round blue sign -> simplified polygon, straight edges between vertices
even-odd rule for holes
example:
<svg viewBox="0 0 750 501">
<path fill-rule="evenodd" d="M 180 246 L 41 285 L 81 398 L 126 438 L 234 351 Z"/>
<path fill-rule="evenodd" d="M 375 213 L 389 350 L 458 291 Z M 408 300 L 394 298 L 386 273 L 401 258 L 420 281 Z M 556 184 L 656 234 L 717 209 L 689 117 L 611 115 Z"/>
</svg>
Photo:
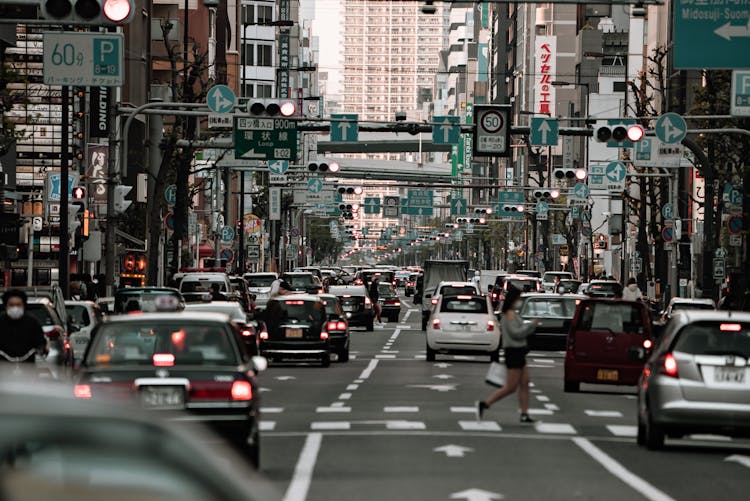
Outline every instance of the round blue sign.
<svg viewBox="0 0 750 501">
<path fill-rule="evenodd" d="M 232 249 L 230 248 L 225 248 L 220 251 L 220 259 L 226 260 L 228 264 L 233 261 L 234 257 L 234 253 Z"/>
<path fill-rule="evenodd" d="M 687 126 L 683 117 L 676 113 L 671 112 L 661 115 L 657 120 L 655 128 L 655 132 L 659 140 L 667 144 L 678 144 L 684 139 L 687 133 Z"/>
</svg>

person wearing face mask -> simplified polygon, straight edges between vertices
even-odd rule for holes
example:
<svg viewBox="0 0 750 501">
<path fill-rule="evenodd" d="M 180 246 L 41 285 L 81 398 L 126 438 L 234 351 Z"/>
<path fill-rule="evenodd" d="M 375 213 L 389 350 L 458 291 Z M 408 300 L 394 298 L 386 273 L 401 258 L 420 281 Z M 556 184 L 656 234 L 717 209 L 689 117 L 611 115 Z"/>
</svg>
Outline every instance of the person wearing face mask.
<svg viewBox="0 0 750 501">
<path fill-rule="evenodd" d="M 478 420 L 481 420 L 484 413 L 492 404 L 513 393 L 518 389 L 519 393 L 520 419 L 521 423 L 531 423 L 535 421 L 528 415 L 529 393 L 529 374 L 525 358 L 527 351 L 527 339 L 534 331 L 539 322 L 537 319 L 531 322 L 524 321 L 517 312 L 521 304 L 520 298 L 521 292 L 515 288 L 511 288 L 508 293 L 503 303 L 502 310 L 503 315 L 500 324 L 507 376 L 506 384 L 481 401 L 476 401 L 476 412 Z"/>
<path fill-rule="evenodd" d="M 35 350 L 39 353 L 45 352 L 47 343 L 41 326 L 38 321 L 26 313 L 27 297 L 23 290 L 11 289 L 3 293 L 2 300 L 5 312 L 0 316 L 0 349 L 9 357 L 22 357 L 28 354 L 30 350 Z M 35 356 L 33 355 L 25 361 L 31 363 L 35 362 Z M 4 357 L 0 357 L 0 362 L 5 361 Z"/>
</svg>

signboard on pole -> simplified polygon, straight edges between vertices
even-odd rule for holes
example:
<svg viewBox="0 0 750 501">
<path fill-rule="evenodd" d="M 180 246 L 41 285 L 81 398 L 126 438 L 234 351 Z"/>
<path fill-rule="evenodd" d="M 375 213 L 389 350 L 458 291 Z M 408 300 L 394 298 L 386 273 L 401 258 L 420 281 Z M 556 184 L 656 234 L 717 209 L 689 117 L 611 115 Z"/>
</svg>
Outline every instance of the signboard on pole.
<svg viewBox="0 0 750 501">
<path fill-rule="evenodd" d="M 234 125 L 233 132 L 236 158 L 262 160 L 283 160 L 294 161 L 297 157 L 297 122 L 284 118 L 270 118 L 234 117 Z"/>
<path fill-rule="evenodd" d="M 115 87 L 124 85 L 124 35 L 120 33 L 76 32 L 67 31 L 63 32 L 43 32 L 43 82 L 47 85 L 88 86 L 105 87 Z"/>
<path fill-rule="evenodd" d="M 274 221 L 279 221 L 281 218 L 281 188 L 277 187 L 269 187 L 269 220 Z"/>
<path fill-rule="evenodd" d="M 510 105 L 475 105 L 474 110 L 475 135 L 474 142 L 474 156 L 508 156 L 510 151 L 510 113 L 511 109 Z"/>
<path fill-rule="evenodd" d="M 734 70 L 732 73 L 731 96 L 731 105 L 730 112 L 732 116 L 750 116 L 750 70 Z"/>
</svg>

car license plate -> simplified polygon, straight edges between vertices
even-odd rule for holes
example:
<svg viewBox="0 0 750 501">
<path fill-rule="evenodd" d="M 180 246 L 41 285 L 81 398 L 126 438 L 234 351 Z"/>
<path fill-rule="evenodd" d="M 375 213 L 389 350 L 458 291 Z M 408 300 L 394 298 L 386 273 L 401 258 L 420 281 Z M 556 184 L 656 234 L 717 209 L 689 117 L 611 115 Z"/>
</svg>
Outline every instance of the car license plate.
<svg viewBox="0 0 750 501">
<path fill-rule="evenodd" d="M 597 372 L 597 380 L 606 381 L 618 381 L 619 377 L 619 373 L 618 370 L 611 370 L 599 369 Z"/>
<path fill-rule="evenodd" d="M 343 305 L 343 311 L 348 312 L 354 312 L 356 309 L 357 308 L 353 305 Z"/>
<path fill-rule="evenodd" d="M 745 376 L 746 373 L 745 368 L 725 367 L 716 367 L 714 371 L 714 381 L 717 383 L 743 383 L 746 381 Z"/>
<path fill-rule="evenodd" d="M 180 409 L 185 407 L 185 392 L 183 387 L 175 386 L 144 386 L 139 389 L 139 397 L 141 405 L 146 408 L 155 409 Z"/>
<path fill-rule="evenodd" d="M 287 328 L 286 331 L 286 337 L 289 338 L 301 338 L 303 337 L 303 333 L 302 329 L 296 328 Z"/>
</svg>

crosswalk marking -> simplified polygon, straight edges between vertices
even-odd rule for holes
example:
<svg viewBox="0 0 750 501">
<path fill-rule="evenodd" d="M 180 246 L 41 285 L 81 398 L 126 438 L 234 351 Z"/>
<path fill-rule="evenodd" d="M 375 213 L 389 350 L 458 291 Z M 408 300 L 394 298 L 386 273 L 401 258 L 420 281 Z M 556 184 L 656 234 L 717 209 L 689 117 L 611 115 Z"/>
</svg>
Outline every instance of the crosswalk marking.
<svg viewBox="0 0 750 501">
<path fill-rule="evenodd" d="M 327 407 L 316 407 L 316 413 L 351 413 L 351 407 L 339 406 L 331 406 Z"/>
<path fill-rule="evenodd" d="M 609 432 L 616 436 L 621 437 L 626 437 L 631 438 L 637 436 L 637 426 L 625 425 L 607 425 L 606 427 Z"/>
<path fill-rule="evenodd" d="M 285 409 L 281 407 L 261 407 L 260 411 L 262 414 L 265 413 L 282 413 Z"/>
<path fill-rule="evenodd" d="M 583 412 L 588 416 L 595 417 L 623 417 L 622 413 L 618 411 L 602 410 L 590 410 L 588 409 Z"/>
<path fill-rule="evenodd" d="M 276 422 L 274 421 L 267 421 L 261 420 L 259 423 L 259 430 L 262 431 L 272 431 L 274 430 L 276 426 Z"/>
<path fill-rule="evenodd" d="M 553 434 L 578 434 L 574 427 L 569 424 L 563 423 L 548 423 L 540 422 L 535 424 L 536 431 L 540 433 Z"/>
<path fill-rule="evenodd" d="M 415 406 L 388 406 L 384 408 L 384 413 L 415 413 L 419 412 L 419 407 Z"/>
<path fill-rule="evenodd" d="M 475 411 L 475 407 L 462 407 L 456 406 L 458 407 L 450 407 L 450 412 L 453 413 L 474 413 Z"/>
<path fill-rule="evenodd" d="M 338 399 L 341 400 L 347 400 L 351 398 L 352 394 L 350 393 L 343 393 L 339 395 Z"/>
<path fill-rule="evenodd" d="M 351 384 L 346 387 L 347 392 L 348 391 L 352 391 L 358 389 L 359 385 L 357 384 Z"/>
<path fill-rule="evenodd" d="M 311 422 L 311 430 L 319 430 L 317 431 L 326 430 L 350 430 L 352 425 L 348 422 L 342 421 L 335 421 L 331 422 Z"/>
<path fill-rule="evenodd" d="M 549 401 L 549 397 L 542 395 L 537 395 L 536 398 L 538 400 L 541 402 L 547 402 Z"/>
<path fill-rule="evenodd" d="M 501 431 L 501 428 L 498 422 L 492 421 L 477 421 L 459 421 L 459 426 L 465 431 Z"/>
<path fill-rule="evenodd" d="M 535 408 L 531 408 L 528 410 L 529 414 L 540 415 L 553 415 L 555 411 L 548 409 Z"/>
<path fill-rule="evenodd" d="M 560 410 L 558 406 L 556 404 L 546 403 L 548 404 L 544 404 L 544 407 L 549 410 L 555 411 L 559 411 Z"/>
<path fill-rule="evenodd" d="M 376 354 L 375 357 L 377 359 L 395 359 L 397 355 L 393 354 Z"/>
</svg>

